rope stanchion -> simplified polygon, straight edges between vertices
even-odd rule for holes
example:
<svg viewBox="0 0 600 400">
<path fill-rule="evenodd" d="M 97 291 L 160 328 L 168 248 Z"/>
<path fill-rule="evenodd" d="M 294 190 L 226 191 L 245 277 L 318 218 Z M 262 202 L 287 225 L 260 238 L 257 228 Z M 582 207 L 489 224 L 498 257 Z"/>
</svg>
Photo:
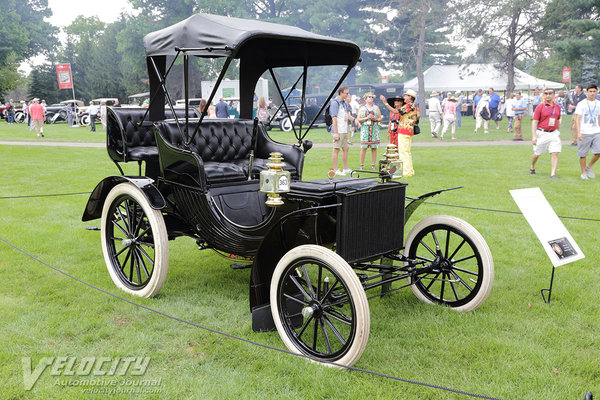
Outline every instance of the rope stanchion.
<svg viewBox="0 0 600 400">
<path fill-rule="evenodd" d="M 118 295 L 114 294 L 82 280 L 62 270 L 47 263 L 13 244 L 0 236 L 0 241 L 11 247 L 15 250 L 51 269 L 92 289 L 132 305 L 173 320 L 194 327 L 235 340 L 267 349 L 294 356 L 321 362 L 309 356 L 292 352 L 288 350 L 278 348 L 233 335 L 200 325 L 182 318 L 174 316 L 127 299 Z M 365 369 L 345 365 L 333 362 L 329 362 L 329 364 L 350 370 L 401 382 L 440 390 L 471 397 L 492 400 L 502 400 L 502 399 L 490 396 L 482 395 L 442 386 L 398 377 Z"/>
</svg>

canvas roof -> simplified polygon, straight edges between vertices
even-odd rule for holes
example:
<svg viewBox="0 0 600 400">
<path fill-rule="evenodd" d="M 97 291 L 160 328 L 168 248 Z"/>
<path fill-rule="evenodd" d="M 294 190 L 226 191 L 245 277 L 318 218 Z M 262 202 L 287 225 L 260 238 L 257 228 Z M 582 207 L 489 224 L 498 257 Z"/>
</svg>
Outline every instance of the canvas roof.
<svg viewBox="0 0 600 400">
<path fill-rule="evenodd" d="M 466 64 L 460 65 L 457 64 L 453 65 L 433 65 L 424 72 L 425 91 L 454 91 L 458 90 L 467 91 L 474 91 L 478 89 L 484 89 L 493 88 L 497 91 L 502 91 L 506 89 L 508 79 L 506 72 L 502 70 L 493 64 Z M 546 87 L 557 89 L 564 87 L 563 83 L 555 82 L 539 79 L 520 70 L 515 68 L 515 89 L 520 90 L 526 90 Z M 405 89 L 418 90 L 418 81 L 416 77 L 404 83 Z"/>
<path fill-rule="evenodd" d="M 147 57 L 168 55 L 172 56 L 177 54 L 177 48 L 195 49 L 187 52 L 187 54 L 203 57 L 227 57 L 240 58 L 245 56 L 256 57 L 256 51 L 268 49 L 266 54 L 267 64 L 272 67 L 295 65 L 302 65 L 306 62 L 310 65 L 354 65 L 360 57 L 360 49 L 354 42 L 312 33 L 296 27 L 254 20 L 199 13 L 169 27 L 150 33 L 143 38 Z"/>
</svg>

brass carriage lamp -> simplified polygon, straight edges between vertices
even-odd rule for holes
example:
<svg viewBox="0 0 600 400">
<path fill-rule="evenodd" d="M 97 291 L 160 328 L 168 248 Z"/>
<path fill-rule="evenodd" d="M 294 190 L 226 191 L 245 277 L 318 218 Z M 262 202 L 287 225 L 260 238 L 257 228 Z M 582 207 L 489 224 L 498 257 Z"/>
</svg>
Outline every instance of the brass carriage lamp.
<svg viewBox="0 0 600 400">
<path fill-rule="evenodd" d="M 286 165 L 283 161 L 282 153 L 274 152 L 270 154 L 269 162 L 265 165 L 270 169 L 261 171 L 260 176 L 260 191 L 267 194 L 268 198 L 266 204 L 271 207 L 275 207 L 283 205 L 284 203 L 279 193 L 286 193 L 290 191 L 291 176 L 289 171 L 284 171 L 283 169 Z"/>
<path fill-rule="evenodd" d="M 391 179 L 401 178 L 403 175 L 403 164 L 399 157 L 399 154 L 397 150 L 397 146 L 393 144 L 388 144 L 384 156 L 385 158 L 379 161 L 379 172 L 389 175 Z"/>
</svg>

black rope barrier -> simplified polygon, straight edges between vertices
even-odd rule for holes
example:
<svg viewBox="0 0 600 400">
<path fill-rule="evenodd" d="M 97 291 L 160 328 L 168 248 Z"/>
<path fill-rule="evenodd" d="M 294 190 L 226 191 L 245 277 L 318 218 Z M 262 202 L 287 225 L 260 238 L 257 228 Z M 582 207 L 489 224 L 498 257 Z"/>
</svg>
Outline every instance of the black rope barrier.
<svg viewBox="0 0 600 400">
<path fill-rule="evenodd" d="M 76 192 L 72 193 L 55 194 L 33 195 L 28 195 L 14 196 L 10 196 L 0 197 L 0 200 L 6 199 L 10 199 L 31 198 L 52 197 L 67 196 L 76 195 L 91 194 L 91 192 Z"/>
<path fill-rule="evenodd" d="M 486 208 L 457 205 L 440 203 L 430 202 L 425 201 L 423 204 L 458 208 L 499 213 L 503 213 L 514 214 L 522 215 L 523 214 L 519 211 L 499 210 Z M 76 195 L 91 194 L 91 192 L 76 192 L 72 193 L 56 194 L 32 195 L 14 196 L 10 196 L 0 197 L 0 200 L 7 199 L 33 198 L 44 197 L 54 197 Z M 562 219 L 581 220 L 585 221 L 600 222 L 600 219 L 588 218 L 583 217 L 561 216 L 557 216 Z"/>
<path fill-rule="evenodd" d="M 517 211 L 499 210 L 491 209 L 475 207 L 456 205 L 447 204 L 430 202 L 424 202 L 423 204 L 443 206 L 450 207 L 468 209 L 482 211 L 487 211 L 491 212 L 504 213 L 517 214 L 522 215 L 521 211 Z M 562 219 L 582 220 L 587 221 L 600 222 L 600 219 L 597 219 L 581 217 L 561 216 L 557 216 Z"/>
<path fill-rule="evenodd" d="M 0 240 L 9 246 L 30 258 L 53 270 L 86 286 L 107 295 L 132 305 L 176 321 L 185 324 L 219 335 L 246 343 L 282 353 L 323 363 L 323 361 L 318 360 L 306 355 L 294 353 L 288 350 L 278 348 L 233 335 L 200 325 L 182 318 L 174 316 L 135 302 L 107 291 L 84 281 L 62 270 L 47 263 L 13 244 L 0 236 Z M 345 365 L 333 362 L 327 362 L 327 364 L 388 379 L 399 381 L 405 383 L 436 389 L 476 398 L 492 400 L 502 400 L 502 399 L 485 395 L 481 395 L 437 385 L 398 377 L 365 369 Z"/>
</svg>

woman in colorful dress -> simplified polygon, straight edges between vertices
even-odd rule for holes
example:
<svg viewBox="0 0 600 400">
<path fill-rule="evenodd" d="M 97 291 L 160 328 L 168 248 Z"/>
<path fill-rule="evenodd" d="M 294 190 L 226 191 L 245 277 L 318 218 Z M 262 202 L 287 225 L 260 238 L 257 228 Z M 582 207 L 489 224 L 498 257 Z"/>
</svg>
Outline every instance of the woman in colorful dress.
<svg viewBox="0 0 600 400">
<path fill-rule="evenodd" d="M 360 132 L 361 147 L 360 156 L 360 168 L 362 171 L 367 149 L 371 148 L 372 160 L 372 170 L 375 170 L 375 165 L 377 157 L 377 151 L 380 141 L 380 130 L 379 123 L 382 119 L 382 116 L 379 107 L 373 104 L 373 101 L 375 97 L 373 93 L 369 92 L 364 95 L 365 103 L 366 104 L 359 109 L 358 121 L 361 125 Z"/>
</svg>

